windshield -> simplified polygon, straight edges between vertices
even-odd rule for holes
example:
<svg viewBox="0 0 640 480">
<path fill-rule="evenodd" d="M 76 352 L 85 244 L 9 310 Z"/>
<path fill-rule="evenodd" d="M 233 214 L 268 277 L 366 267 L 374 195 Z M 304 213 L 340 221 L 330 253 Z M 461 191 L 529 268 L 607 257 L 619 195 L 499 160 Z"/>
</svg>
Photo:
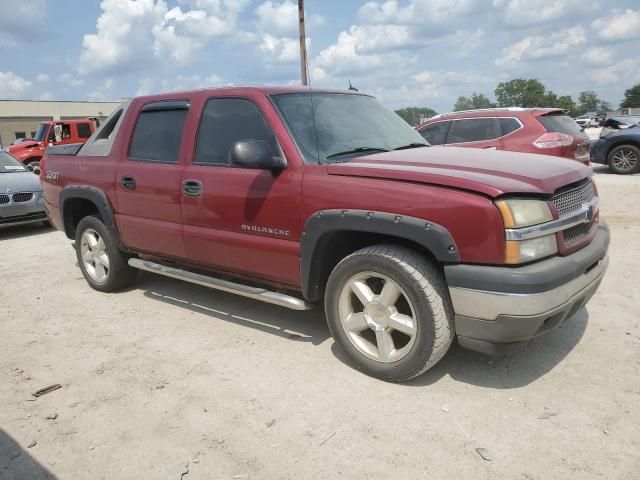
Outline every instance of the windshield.
<svg viewBox="0 0 640 480">
<path fill-rule="evenodd" d="M 33 139 L 37 141 L 43 141 L 45 140 L 46 136 L 49 126 L 48 124 L 40 124 Z"/>
<path fill-rule="evenodd" d="M 22 172 L 27 171 L 27 168 L 9 154 L 5 152 L 0 152 L 0 173 L 11 173 Z"/>
<path fill-rule="evenodd" d="M 306 161 L 311 163 L 341 161 L 351 158 L 414 145 L 427 145 L 423 137 L 398 116 L 384 107 L 373 98 L 364 95 L 333 93 L 292 93 L 272 95 L 274 101 Z"/>
<path fill-rule="evenodd" d="M 538 117 L 538 119 L 543 125 L 548 132 L 553 132 L 562 133 L 570 135 L 575 135 L 581 133 L 581 128 L 573 119 L 568 116 L 564 115 L 551 114 Z"/>
</svg>

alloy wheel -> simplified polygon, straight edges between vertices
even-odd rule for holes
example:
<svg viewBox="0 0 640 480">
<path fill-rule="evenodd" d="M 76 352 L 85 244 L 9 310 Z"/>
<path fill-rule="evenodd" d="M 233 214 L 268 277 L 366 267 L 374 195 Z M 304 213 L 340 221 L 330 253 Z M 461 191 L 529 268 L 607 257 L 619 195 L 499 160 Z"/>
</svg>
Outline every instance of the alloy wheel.
<svg viewBox="0 0 640 480">
<path fill-rule="evenodd" d="M 104 241 L 98 233 L 92 229 L 86 229 L 83 233 L 81 239 L 81 256 L 85 269 L 91 278 L 98 283 L 102 283 L 106 281 L 109 273 L 109 259 Z"/>
<path fill-rule="evenodd" d="M 408 355 L 416 341 L 417 331 L 417 322 L 414 308 L 408 296 L 398 283 L 386 276 L 375 272 L 362 272 L 350 278 L 344 285 L 341 291 L 338 306 L 340 321 L 350 341 L 359 352 L 374 360 L 385 363 L 396 362 Z"/>
</svg>

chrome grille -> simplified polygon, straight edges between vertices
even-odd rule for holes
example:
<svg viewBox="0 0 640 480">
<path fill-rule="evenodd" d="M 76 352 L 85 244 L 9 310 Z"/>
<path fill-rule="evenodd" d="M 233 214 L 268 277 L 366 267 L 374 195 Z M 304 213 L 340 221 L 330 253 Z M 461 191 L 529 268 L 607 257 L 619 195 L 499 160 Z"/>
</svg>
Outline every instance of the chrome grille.
<svg viewBox="0 0 640 480">
<path fill-rule="evenodd" d="M 15 203 L 19 203 L 26 202 L 32 199 L 33 197 L 33 193 L 15 193 L 12 198 Z"/>
<path fill-rule="evenodd" d="M 593 198 L 594 192 L 593 184 L 589 179 L 586 182 L 578 186 L 556 194 L 553 198 L 553 202 L 557 210 L 560 217 L 562 217 L 575 211 L 580 209 L 582 204 L 587 202 Z"/>
<path fill-rule="evenodd" d="M 564 244 L 567 246 L 581 239 L 587 235 L 593 223 L 584 223 L 575 226 L 563 231 Z"/>
<path fill-rule="evenodd" d="M 0 205 L 9 203 L 9 196 L 4 194 L 0 194 Z"/>
</svg>

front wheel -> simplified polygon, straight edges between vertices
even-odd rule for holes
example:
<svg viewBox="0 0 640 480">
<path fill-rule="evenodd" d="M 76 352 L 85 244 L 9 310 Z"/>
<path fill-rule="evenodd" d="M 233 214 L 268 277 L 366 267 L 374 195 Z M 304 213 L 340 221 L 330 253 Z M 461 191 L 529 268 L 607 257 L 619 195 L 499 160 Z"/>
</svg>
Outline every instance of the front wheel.
<svg viewBox="0 0 640 480">
<path fill-rule="evenodd" d="M 100 219 L 94 216 L 87 216 L 80 221 L 76 229 L 75 247 L 78 263 L 83 274 L 90 286 L 96 290 L 104 292 L 111 292 L 119 290 L 131 284 L 135 279 L 137 271 L 128 265 L 128 256 L 119 250 L 116 238 Z"/>
<path fill-rule="evenodd" d="M 608 156 L 608 160 L 610 168 L 615 174 L 632 174 L 640 171 L 640 149 L 632 145 L 621 145 L 612 149 Z"/>
<path fill-rule="evenodd" d="M 31 161 L 26 164 L 26 167 L 34 173 L 38 175 L 40 174 L 40 159 L 36 159 Z"/>
<path fill-rule="evenodd" d="M 389 381 L 405 381 L 419 375 L 437 363 L 449 349 L 454 336 L 453 313 L 445 281 L 441 271 L 423 256 L 408 248 L 392 245 L 379 245 L 362 249 L 345 258 L 335 267 L 328 280 L 325 296 L 325 309 L 330 330 L 334 338 L 355 365 L 366 374 Z"/>
</svg>

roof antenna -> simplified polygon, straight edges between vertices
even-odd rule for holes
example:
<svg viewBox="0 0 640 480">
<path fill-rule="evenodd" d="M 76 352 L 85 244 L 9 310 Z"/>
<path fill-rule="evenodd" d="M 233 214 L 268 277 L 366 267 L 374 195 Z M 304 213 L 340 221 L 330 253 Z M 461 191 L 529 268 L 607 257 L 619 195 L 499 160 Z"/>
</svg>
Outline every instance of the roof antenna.
<svg viewBox="0 0 640 480">
<path fill-rule="evenodd" d="M 349 86 L 348 90 L 353 91 L 354 91 L 358 92 L 359 90 L 352 85 L 350 80 L 348 80 L 349 84 Z"/>
</svg>

